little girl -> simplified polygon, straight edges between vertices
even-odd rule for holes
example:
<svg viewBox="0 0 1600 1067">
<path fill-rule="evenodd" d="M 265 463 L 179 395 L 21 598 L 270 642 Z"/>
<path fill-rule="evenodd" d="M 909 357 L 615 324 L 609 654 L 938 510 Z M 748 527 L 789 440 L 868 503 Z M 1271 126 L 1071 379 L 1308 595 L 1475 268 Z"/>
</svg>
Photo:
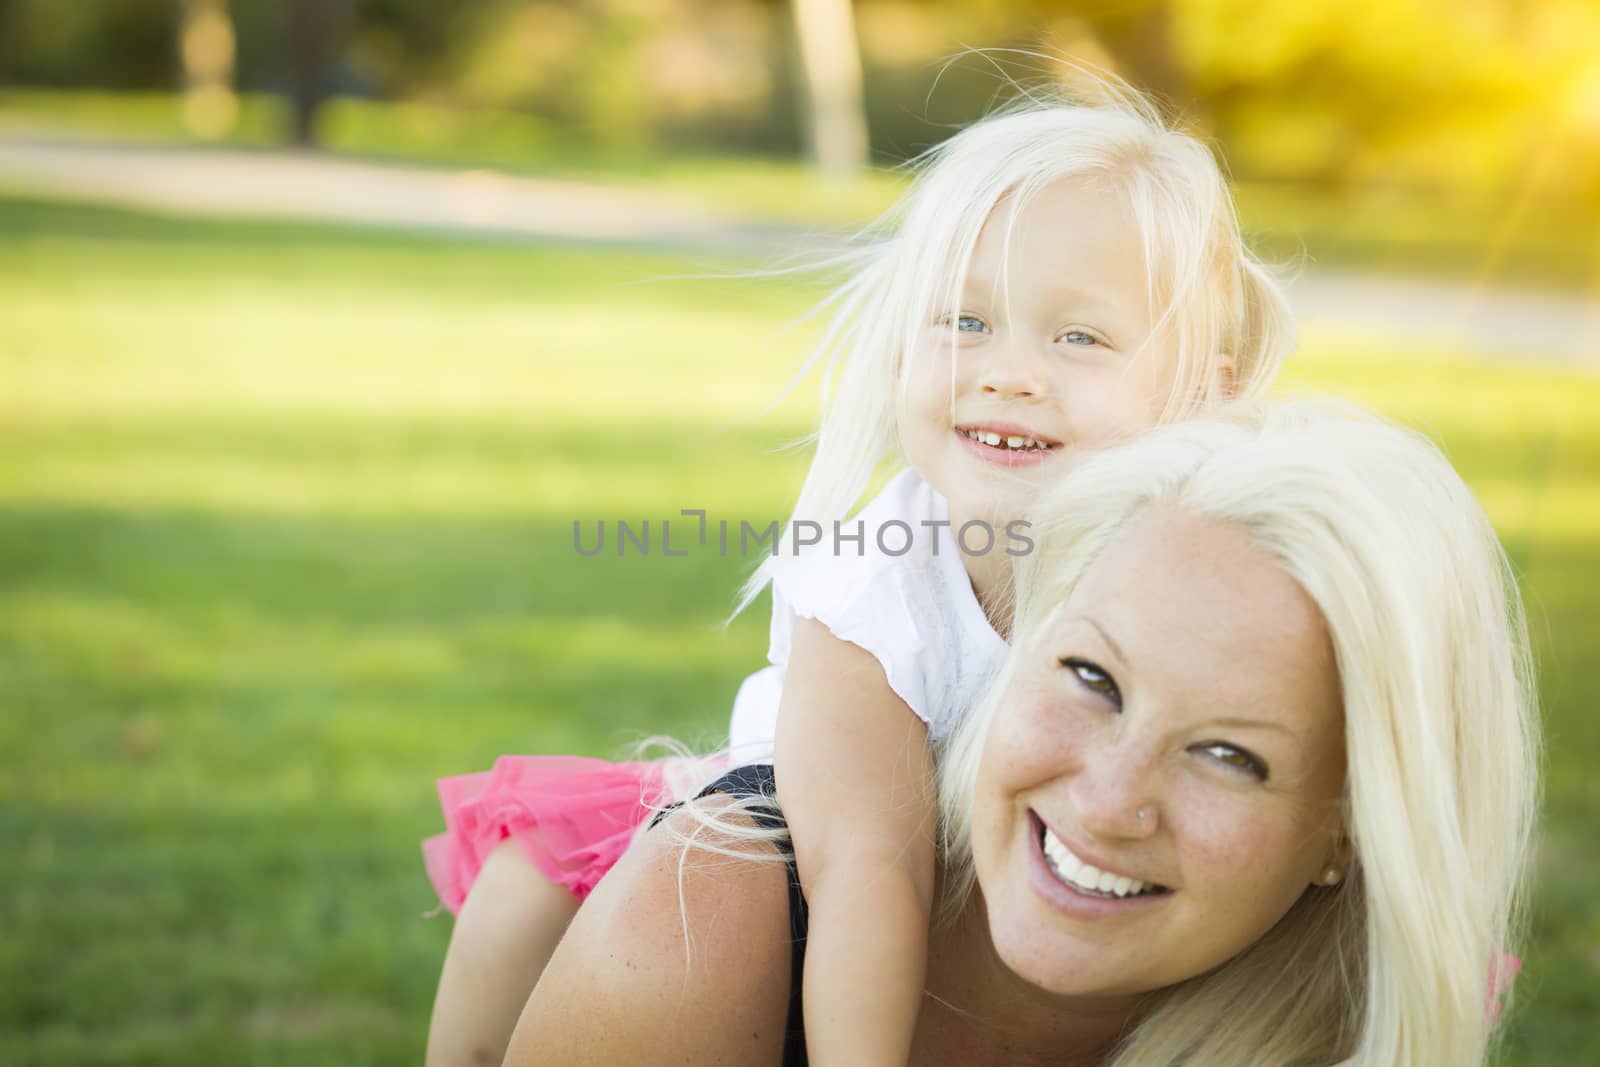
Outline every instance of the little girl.
<svg viewBox="0 0 1600 1067">
<path fill-rule="evenodd" d="M 746 680 L 735 701 L 729 741 L 732 762 L 772 761 L 811 915 L 803 985 L 806 1041 L 815 1063 L 904 1064 L 920 1004 L 934 869 L 932 743 L 947 735 L 1004 652 L 1011 559 L 1032 547 L 1022 518 L 1036 494 L 1064 474 L 1075 453 L 1201 410 L 1217 399 L 1263 392 L 1291 343 L 1290 317 L 1280 290 L 1243 247 L 1225 183 L 1208 149 L 1168 127 L 1140 97 L 1120 90 L 1093 106 L 1029 103 L 976 123 L 924 155 L 889 233 L 861 252 L 851 276 L 829 301 L 833 314 L 823 340 L 831 386 L 812 461 L 779 555 L 766 559 L 745 588 L 741 607 L 772 584 L 771 665 Z M 666 764 L 506 756 L 488 773 L 440 782 L 448 832 L 424 844 L 430 873 L 445 905 L 459 912 L 429 1033 L 429 1063 L 499 1062 L 523 1003 L 575 909 L 655 807 L 680 796 Z M 885 466 L 903 467 L 858 514 L 852 514 Z"/>
</svg>

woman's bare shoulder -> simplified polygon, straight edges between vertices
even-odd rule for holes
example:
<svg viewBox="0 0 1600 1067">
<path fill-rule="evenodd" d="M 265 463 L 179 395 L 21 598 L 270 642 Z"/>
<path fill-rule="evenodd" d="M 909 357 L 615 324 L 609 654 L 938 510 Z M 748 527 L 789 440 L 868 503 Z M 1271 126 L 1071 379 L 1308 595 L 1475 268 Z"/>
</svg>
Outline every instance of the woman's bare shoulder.
<svg viewBox="0 0 1600 1067">
<path fill-rule="evenodd" d="M 654 1062 L 755 1065 L 780 1062 L 792 978 L 787 869 L 765 842 L 734 842 L 702 828 L 700 842 L 743 849 L 750 858 L 725 855 L 685 841 L 700 825 L 687 813 L 677 812 L 640 837 L 584 903 L 531 997 L 514 1036 L 506 1065 L 561 1062 L 565 1067 Z"/>
</svg>

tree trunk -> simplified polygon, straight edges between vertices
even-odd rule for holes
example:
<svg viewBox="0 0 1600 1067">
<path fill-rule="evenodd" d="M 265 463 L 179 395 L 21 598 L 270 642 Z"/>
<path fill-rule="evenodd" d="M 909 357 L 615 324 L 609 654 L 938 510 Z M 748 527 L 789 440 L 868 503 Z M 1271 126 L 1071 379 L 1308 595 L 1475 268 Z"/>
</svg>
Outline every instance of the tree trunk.
<svg viewBox="0 0 1600 1067">
<path fill-rule="evenodd" d="M 863 101 L 861 62 L 850 0 L 791 0 L 806 91 L 806 120 L 812 157 L 823 173 L 832 177 L 847 177 L 866 166 L 869 142 Z"/>
<path fill-rule="evenodd" d="M 19 58 L 17 38 L 24 17 L 17 11 L 17 0 L 0 0 L 0 84 L 11 85 L 16 75 L 16 66 Z"/>
<path fill-rule="evenodd" d="M 348 0 L 287 0 L 285 13 L 288 44 L 288 66 L 292 140 L 296 145 L 311 146 L 316 145 L 316 117 L 329 92 L 328 71 L 350 13 Z"/>
<path fill-rule="evenodd" d="M 238 105 L 234 82 L 235 34 L 226 0 L 182 0 L 180 11 L 179 48 L 183 72 L 183 96 L 182 113 L 186 127 L 196 136 L 208 139 L 220 138 L 231 132 L 237 120 Z"/>
</svg>

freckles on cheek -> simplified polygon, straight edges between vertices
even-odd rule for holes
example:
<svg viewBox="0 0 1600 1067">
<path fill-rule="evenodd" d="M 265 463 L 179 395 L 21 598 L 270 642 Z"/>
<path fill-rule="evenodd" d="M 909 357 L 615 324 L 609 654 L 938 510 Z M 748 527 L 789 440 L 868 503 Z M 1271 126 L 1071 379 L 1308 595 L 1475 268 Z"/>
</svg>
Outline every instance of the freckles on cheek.
<svg viewBox="0 0 1600 1067">
<path fill-rule="evenodd" d="M 1278 869 L 1294 855 L 1294 843 L 1278 822 L 1233 797 L 1200 795 L 1186 798 L 1182 809 L 1184 813 L 1183 828 L 1188 860 L 1194 874 L 1204 874 L 1208 881 L 1239 882 L 1270 881 Z"/>
<path fill-rule="evenodd" d="M 1068 770 L 1077 745 L 1070 715 L 1033 694 L 1000 712 L 991 730 L 990 759 L 1006 780 L 1020 787 L 1035 785 L 1059 776 Z"/>
</svg>

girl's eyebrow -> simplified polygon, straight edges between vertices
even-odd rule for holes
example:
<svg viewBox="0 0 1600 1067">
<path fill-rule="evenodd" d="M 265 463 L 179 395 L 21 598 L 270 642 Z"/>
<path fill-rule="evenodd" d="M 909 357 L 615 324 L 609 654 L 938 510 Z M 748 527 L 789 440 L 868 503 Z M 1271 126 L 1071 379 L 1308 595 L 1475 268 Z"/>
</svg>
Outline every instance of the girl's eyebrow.
<svg viewBox="0 0 1600 1067">
<path fill-rule="evenodd" d="M 992 278 L 969 271 L 965 277 L 963 287 L 963 295 L 981 291 L 988 293 L 998 293 L 998 287 Z"/>
<path fill-rule="evenodd" d="M 1059 304 L 1069 304 L 1079 307 L 1086 307 L 1093 311 L 1110 313 L 1116 311 L 1116 301 L 1103 291 L 1070 287 L 1050 289 L 1046 295 L 1051 302 Z"/>
<path fill-rule="evenodd" d="M 1102 313 L 1112 313 L 1116 311 L 1115 301 L 1102 292 L 1074 287 L 1063 287 L 1046 291 L 1044 299 L 1054 305 L 1072 304 L 1076 307 Z M 966 278 L 962 295 L 968 297 L 982 294 L 985 298 L 998 295 L 1000 291 L 992 279 L 970 272 Z"/>
</svg>

